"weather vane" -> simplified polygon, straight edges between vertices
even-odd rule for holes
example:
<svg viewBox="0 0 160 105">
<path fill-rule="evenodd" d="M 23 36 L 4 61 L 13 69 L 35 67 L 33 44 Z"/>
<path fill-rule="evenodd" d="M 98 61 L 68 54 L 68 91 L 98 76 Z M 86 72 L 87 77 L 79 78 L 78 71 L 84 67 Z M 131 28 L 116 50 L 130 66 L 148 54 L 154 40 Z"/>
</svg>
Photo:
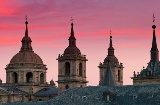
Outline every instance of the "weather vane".
<svg viewBox="0 0 160 105">
<path fill-rule="evenodd" d="M 155 21 L 155 17 L 153 13 L 153 24 Z"/>
<path fill-rule="evenodd" d="M 70 21 L 73 23 L 74 18 L 73 20 L 72 16 Z"/>
</svg>

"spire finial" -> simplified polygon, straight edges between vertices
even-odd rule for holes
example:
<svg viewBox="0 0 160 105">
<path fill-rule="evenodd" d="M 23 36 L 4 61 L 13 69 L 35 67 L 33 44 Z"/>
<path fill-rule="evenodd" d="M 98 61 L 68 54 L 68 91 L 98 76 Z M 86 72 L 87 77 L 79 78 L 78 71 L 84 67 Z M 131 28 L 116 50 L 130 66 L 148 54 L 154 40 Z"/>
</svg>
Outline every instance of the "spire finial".
<svg viewBox="0 0 160 105">
<path fill-rule="evenodd" d="M 76 38 L 74 36 L 73 21 L 74 20 L 71 16 L 70 22 L 71 20 L 71 29 L 70 36 L 68 40 L 69 40 L 69 46 L 76 46 Z"/>
<path fill-rule="evenodd" d="M 25 24 L 28 24 L 27 17 L 27 15 L 25 16 L 26 20 Z"/>
<path fill-rule="evenodd" d="M 152 18 L 153 16 L 153 25 L 155 21 L 155 19 L 154 12 Z M 157 27 L 154 25 L 151 27 L 154 29 Z"/>
<path fill-rule="evenodd" d="M 110 39 L 108 51 L 108 56 L 114 56 L 114 50 L 112 42 L 112 37 L 111 33 L 112 31 L 110 29 Z"/>
</svg>

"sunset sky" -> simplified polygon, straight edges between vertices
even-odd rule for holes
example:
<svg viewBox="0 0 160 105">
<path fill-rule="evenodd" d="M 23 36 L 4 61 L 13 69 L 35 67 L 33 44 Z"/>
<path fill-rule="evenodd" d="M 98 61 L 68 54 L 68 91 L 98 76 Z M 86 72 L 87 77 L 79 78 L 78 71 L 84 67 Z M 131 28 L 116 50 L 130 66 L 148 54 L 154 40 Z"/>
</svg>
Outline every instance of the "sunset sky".
<svg viewBox="0 0 160 105">
<path fill-rule="evenodd" d="M 88 85 L 98 85 L 99 81 L 99 70 L 98 66 L 100 62 L 103 62 L 107 54 L 107 50 L 109 45 L 110 30 L 112 30 L 113 42 L 113 46 L 115 49 L 115 54 L 119 61 L 123 63 L 124 67 L 124 85 L 131 85 L 133 81 L 129 78 L 133 76 L 133 71 L 139 72 L 143 67 L 146 67 L 150 59 L 150 51 L 152 39 L 152 29 L 153 21 L 152 15 L 155 14 L 155 25 L 158 27 L 156 28 L 157 44 L 160 51 L 160 0 L 0 0 L 0 50 L 0 77 L 5 84 L 6 80 L 6 73 L 5 68 L 15 54 L 19 52 L 21 45 L 21 40 L 25 33 L 25 16 L 28 15 L 28 21 L 29 35 L 33 41 L 32 45 L 34 52 L 38 54 L 42 58 L 43 62 L 47 65 L 47 80 L 48 82 L 52 79 L 57 82 L 58 70 L 58 62 L 56 59 L 58 56 L 58 54 L 63 54 L 64 50 L 68 45 L 68 40 L 70 33 L 71 24 L 70 18 L 73 17 L 74 19 L 74 28 L 75 36 L 77 40 L 77 46 L 81 51 L 82 54 L 85 54 L 88 60 L 87 63 L 87 80 L 89 81 Z"/>
</svg>

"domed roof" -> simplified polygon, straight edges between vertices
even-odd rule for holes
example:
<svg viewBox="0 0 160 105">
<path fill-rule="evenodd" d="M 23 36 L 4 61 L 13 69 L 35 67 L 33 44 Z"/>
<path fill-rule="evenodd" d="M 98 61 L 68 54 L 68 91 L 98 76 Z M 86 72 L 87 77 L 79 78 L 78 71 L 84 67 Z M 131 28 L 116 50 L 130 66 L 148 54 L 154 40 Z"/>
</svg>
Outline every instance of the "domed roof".
<svg viewBox="0 0 160 105">
<path fill-rule="evenodd" d="M 27 19 L 25 23 L 26 25 L 25 36 L 22 38 L 21 43 L 22 41 L 22 46 L 19 52 L 20 53 L 18 53 L 15 55 L 13 57 L 10 62 L 10 64 L 18 64 L 22 63 L 37 64 L 43 64 L 43 62 L 41 58 L 35 53 L 34 52 L 31 45 L 32 40 L 31 39 L 28 35 L 28 28 L 27 23 L 28 25 Z"/>
<path fill-rule="evenodd" d="M 29 42 L 30 40 L 32 42 L 31 38 L 29 36 L 27 37 L 23 37 L 22 41 L 20 42 L 27 41 Z"/>
<path fill-rule="evenodd" d="M 104 63 L 111 62 L 118 63 L 118 59 L 114 56 L 108 56 L 104 59 Z"/>
<path fill-rule="evenodd" d="M 23 63 L 29 63 L 32 64 L 30 63 L 37 64 L 43 64 L 43 62 L 41 58 L 35 53 L 32 51 L 21 51 L 14 56 L 13 57 L 10 62 L 10 64 Z"/>
<path fill-rule="evenodd" d="M 64 55 L 68 54 L 67 55 L 69 54 L 76 55 L 81 55 L 81 53 L 79 49 L 75 46 L 69 46 L 65 49 L 64 54 Z"/>
</svg>

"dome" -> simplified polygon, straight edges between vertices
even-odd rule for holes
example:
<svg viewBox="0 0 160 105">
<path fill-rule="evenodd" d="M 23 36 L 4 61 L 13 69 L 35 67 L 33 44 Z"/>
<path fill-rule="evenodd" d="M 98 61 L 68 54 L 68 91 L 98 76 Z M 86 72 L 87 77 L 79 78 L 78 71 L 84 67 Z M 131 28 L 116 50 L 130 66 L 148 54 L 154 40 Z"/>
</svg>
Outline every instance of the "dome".
<svg viewBox="0 0 160 105">
<path fill-rule="evenodd" d="M 23 37 L 22 42 L 25 41 L 30 41 L 28 42 L 32 41 L 30 37 Z"/>
<path fill-rule="evenodd" d="M 108 61 L 111 62 L 118 63 L 118 59 L 114 56 L 108 56 L 104 59 L 104 63 L 107 63 Z"/>
<path fill-rule="evenodd" d="M 79 49 L 75 46 L 71 47 L 72 46 L 69 46 L 65 49 L 64 54 L 64 55 L 69 54 L 77 55 L 81 55 L 81 53 Z"/>
<path fill-rule="evenodd" d="M 35 53 L 32 51 L 21 51 L 14 56 L 13 57 L 10 62 L 10 64 L 22 63 L 26 63 L 39 64 L 43 64 L 43 62 L 41 58 Z"/>
</svg>

